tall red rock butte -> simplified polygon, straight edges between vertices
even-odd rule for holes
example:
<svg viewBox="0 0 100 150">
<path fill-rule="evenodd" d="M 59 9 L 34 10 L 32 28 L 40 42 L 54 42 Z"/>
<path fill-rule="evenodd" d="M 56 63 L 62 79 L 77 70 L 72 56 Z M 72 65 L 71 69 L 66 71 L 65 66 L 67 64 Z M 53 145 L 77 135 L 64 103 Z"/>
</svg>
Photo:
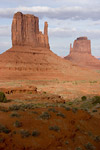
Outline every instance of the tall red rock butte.
<svg viewBox="0 0 100 150">
<path fill-rule="evenodd" d="M 89 38 L 86 37 L 80 37 L 78 38 L 74 41 L 73 48 L 71 43 L 70 45 L 70 54 L 64 58 L 67 60 L 69 60 L 75 64 L 79 65 L 80 66 L 91 68 L 96 69 L 100 69 L 100 60 L 96 59 L 93 55 L 92 57 L 91 50 L 91 41 L 87 39 Z"/>
<path fill-rule="evenodd" d="M 22 14 L 21 12 L 17 12 L 14 16 L 13 18 L 12 27 L 12 45 L 15 46 L 25 46 L 40 47 L 51 48 L 49 47 L 48 36 L 48 24 L 49 23 L 45 22 L 44 29 L 44 33 L 43 35 L 41 31 L 39 31 L 39 21 L 38 17 L 36 17 L 33 15 L 25 14 L 27 15 Z"/>
<path fill-rule="evenodd" d="M 29 79 L 27 80 L 49 79 L 58 79 L 56 78 L 63 79 L 71 80 L 78 79 L 85 79 L 92 73 L 87 70 L 88 69 L 84 70 L 79 67 L 71 65 L 73 64 L 69 61 L 64 60 L 66 59 L 61 58 L 52 52 L 50 49 L 48 37 L 48 24 L 49 23 L 45 22 L 44 27 L 44 33 L 42 33 L 39 29 L 39 20 L 36 16 L 28 14 L 22 14 L 21 12 L 17 12 L 14 16 L 13 18 L 12 25 L 12 48 L 9 49 L 0 55 L 0 80 L 5 80 L 3 81 L 10 80 L 15 80 L 15 79 L 20 80 Z M 95 72 L 94 75 L 95 77 Z"/>
</svg>

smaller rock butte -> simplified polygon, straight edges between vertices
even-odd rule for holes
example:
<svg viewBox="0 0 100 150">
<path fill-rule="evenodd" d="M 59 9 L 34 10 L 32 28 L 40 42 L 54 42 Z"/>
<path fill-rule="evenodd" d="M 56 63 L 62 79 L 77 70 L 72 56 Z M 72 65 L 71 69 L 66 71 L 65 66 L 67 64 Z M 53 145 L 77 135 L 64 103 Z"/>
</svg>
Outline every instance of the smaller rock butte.
<svg viewBox="0 0 100 150">
<path fill-rule="evenodd" d="M 93 56 L 92 57 L 91 50 L 91 41 L 87 39 L 89 38 L 86 37 L 80 37 L 78 38 L 74 41 L 73 48 L 71 43 L 70 45 L 70 54 L 64 58 L 68 60 L 69 60 L 76 64 L 80 66 L 88 67 L 89 68 L 100 69 L 100 61 Z"/>
<path fill-rule="evenodd" d="M 50 48 L 48 40 L 48 24 L 49 23 L 45 22 L 44 27 L 44 34 L 40 31 L 39 30 L 39 21 L 38 17 L 33 16 L 35 15 L 25 14 L 20 13 L 22 12 L 18 12 L 14 15 L 12 25 L 12 46 L 24 46 L 41 47 L 47 48 L 51 49 Z"/>
</svg>

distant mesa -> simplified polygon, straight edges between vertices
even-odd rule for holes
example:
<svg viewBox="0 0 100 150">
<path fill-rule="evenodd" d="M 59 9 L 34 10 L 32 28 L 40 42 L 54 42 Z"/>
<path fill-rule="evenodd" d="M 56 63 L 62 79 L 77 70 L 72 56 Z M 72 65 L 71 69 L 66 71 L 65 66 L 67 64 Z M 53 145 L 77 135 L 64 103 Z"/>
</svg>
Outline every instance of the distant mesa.
<svg viewBox="0 0 100 150">
<path fill-rule="evenodd" d="M 34 16 L 35 15 L 25 14 L 20 13 L 22 12 L 18 12 L 14 15 L 12 25 L 12 46 L 26 46 L 39 47 L 50 48 L 48 38 L 48 24 L 49 23 L 45 22 L 44 27 L 44 32 L 43 34 L 40 30 L 39 32 L 39 21 L 38 17 Z"/>
<path fill-rule="evenodd" d="M 91 50 L 91 41 L 87 39 L 89 38 L 86 37 L 80 37 L 76 39 L 73 44 L 73 48 L 71 43 L 70 46 L 70 53 L 69 55 L 64 58 L 68 60 L 69 60 L 76 64 L 80 66 L 91 68 L 98 69 L 100 69 L 100 61 L 93 56 L 92 57 Z"/>
</svg>

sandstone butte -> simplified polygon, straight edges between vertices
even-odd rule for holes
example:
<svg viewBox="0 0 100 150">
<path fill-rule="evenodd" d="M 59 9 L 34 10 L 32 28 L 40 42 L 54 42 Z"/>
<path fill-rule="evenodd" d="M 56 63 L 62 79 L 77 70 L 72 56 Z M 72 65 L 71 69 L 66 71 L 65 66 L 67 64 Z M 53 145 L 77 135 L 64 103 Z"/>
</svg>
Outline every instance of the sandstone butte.
<svg viewBox="0 0 100 150">
<path fill-rule="evenodd" d="M 29 80 L 34 79 L 58 79 L 56 78 L 69 80 L 82 79 L 88 79 L 88 75 L 92 80 L 96 75 L 99 79 L 99 75 L 93 71 L 89 71 L 87 68 L 81 69 L 81 68 L 62 58 L 53 53 L 50 49 L 48 35 L 48 24 L 49 23 L 45 22 L 44 27 L 44 33 L 42 33 L 39 29 L 39 19 L 33 15 L 27 14 L 22 14 L 21 12 L 17 12 L 14 16 L 13 18 L 12 25 L 12 48 L 8 49 L 5 53 L 0 54 L 0 80 L 13 80 L 18 79 L 16 80 L 27 79 Z M 92 57 L 90 54 L 90 50 L 88 55 Z"/>
<path fill-rule="evenodd" d="M 69 60 L 75 64 L 79 65 L 80 66 L 86 67 L 94 69 L 100 69 L 100 60 L 96 59 L 93 55 L 92 57 L 91 50 L 91 41 L 87 39 L 89 38 L 86 37 L 80 37 L 78 38 L 74 41 L 73 48 L 71 43 L 70 45 L 70 54 L 64 58 L 68 60 Z"/>
</svg>

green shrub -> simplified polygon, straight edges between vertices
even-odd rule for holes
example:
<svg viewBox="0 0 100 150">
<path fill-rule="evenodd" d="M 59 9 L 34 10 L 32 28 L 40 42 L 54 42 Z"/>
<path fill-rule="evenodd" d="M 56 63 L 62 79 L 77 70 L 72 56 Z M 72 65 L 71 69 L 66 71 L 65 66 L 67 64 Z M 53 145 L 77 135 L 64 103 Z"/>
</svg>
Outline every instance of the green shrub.
<svg viewBox="0 0 100 150">
<path fill-rule="evenodd" d="M 0 92 L 0 102 L 4 102 L 4 104 L 7 100 L 5 94 L 2 92 Z"/>
<path fill-rule="evenodd" d="M 18 113 L 14 112 L 9 116 L 14 117 L 19 117 L 20 115 Z"/>
<path fill-rule="evenodd" d="M 49 127 L 49 129 L 57 132 L 61 129 L 59 127 L 55 125 L 56 126 L 53 126 Z"/>
<path fill-rule="evenodd" d="M 95 136 L 94 141 L 99 142 L 100 142 L 100 136 Z"/>
<path fill-rule="evenodd" d="M 45 119 L 50 119 L 51 115 L 47 112 L 43 112 L 40 116 L 40 118 Z"/>
<path fill-rule="evenodd" d="M 87 97 L 86 96 L 82 96 L 81 99 L 83 101 L 87 100 Z"/>
<path fill-rule="evenodd" d="M 70 111 L 72 109 L 69 107 L 65 107 L 65 110 Z"/>
<path fill-rule="evenodd" d="M 74 150 L 82 150 L 82 148 L 80 147 L 78 147 Z"/>
<path fill-rule="evenodd" d="M 87 143 L 86 145 L 85 143 L 85 149 L 88 150 L 95 150 L 96 149 L 91 143 Z"/>
<path fill-rule="evenodd" d="M 0 133 L 2 133 L 2 132 L 7 134 L 11 132 L 6 126 L 0 124 Z"/>
<path fill-rule="evenodd" d="M 54 109 L 56 108 L 50 108 L 47 110 L 55 113 L 57 112 L 58 111 Z"/>
<path fill-rule="evenodd" d="M 92 99 L 92 104 L 97 105 L 95 104 L 100 104 L 100 96 L 94 96 Z"/>
<path fill-rule="evenodd" d="M 35 130 L 32 132 L 32 136 L 36 136 L 35 137 L 40 135 L 40 132 L 36 130 Z"/>
<path fill-rule="evenodd" d="M 72 112 L 75 113 L 78 111 L 78 108 L 72 108 Z"/>
<path fill-rule="evenodd" d="M 29 131 L 27 130 L 22 129 L 20 132 L 22 137 L 23 138 L 31 136 L 30 135 Z"/>
<path fill-rule="evenodd" d="M 1 137 L 0 138 L 0 143 L 4 143 L 5 139 Z"/>
<path fill-rule="evenodd" d="M 65 141 L 65 144 L 68 145 L 70 143 L 67 141 Z"/>
<path fill-rule="evenodd" d="M 61 118 L 66 118 L 64 114 L 60 112 L 59 113 L 58 111 L 57 116 L 63 117 Z"/>
<path fill-rule="evenodd" d="M 97 110 L 95 109 L 93 110 L 91 111 L 93 112 L 97 112 Z"/>
<path fill-rule="evenodd" d="M 22 127 L 22 123 L 18 121 L 17 120 L 14 124 L 15 127 Z"/>
</svg>

